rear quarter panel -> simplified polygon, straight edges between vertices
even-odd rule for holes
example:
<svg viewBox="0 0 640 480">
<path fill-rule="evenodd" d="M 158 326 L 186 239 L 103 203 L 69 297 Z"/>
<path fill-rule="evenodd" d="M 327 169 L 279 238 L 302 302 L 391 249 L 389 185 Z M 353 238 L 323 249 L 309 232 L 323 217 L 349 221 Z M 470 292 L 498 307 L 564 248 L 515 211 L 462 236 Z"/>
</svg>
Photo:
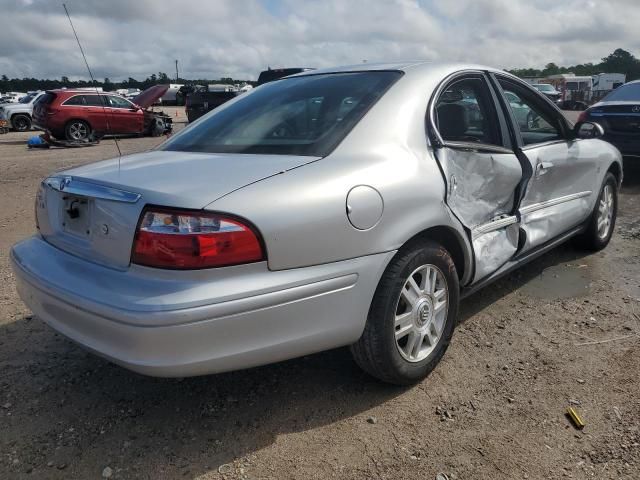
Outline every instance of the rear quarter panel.
<svg viewBox="0 0 640 480">
<path fill-rule="evenodd" d="M 429 227 L 446 226 L 454 229 L 464 242 L 463 229 L 444 204 L 445 190 L 443 179 L 425 135 L 425 116 L 430 93 L 441 77 L 436 74 L 433 78 L 407 74 L 390 89 L 331 154 L 317 161 L 246 187 L 221 198 L 205 208 L 239 215 L 253 222 L 263 236 L 266 245 L 269 268 L 276 270 L 320 264 L 398 249 L 415 235 Z M 378 191 L 383 200 L 383 212 L 378 224 L 366 230 L 358 230 L 351 225 L 347 213 L 347 194 L 354 186 L 367 185 Z M 471 253 L 467 244 L 465 249 L 468 257 Z"/>
</svg>

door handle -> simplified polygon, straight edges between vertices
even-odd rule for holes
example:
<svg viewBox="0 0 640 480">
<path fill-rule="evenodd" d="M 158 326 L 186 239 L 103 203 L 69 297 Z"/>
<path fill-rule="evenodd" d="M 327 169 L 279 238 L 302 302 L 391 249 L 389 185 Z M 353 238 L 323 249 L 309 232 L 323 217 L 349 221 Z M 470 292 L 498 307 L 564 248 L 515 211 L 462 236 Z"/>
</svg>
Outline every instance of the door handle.
<svg viewBox="0 0 640 480">
<path fill-rule="evenodd" d="M 554 164 L 551 162 L 541 162 L 537 165 L 536 170 L 536 176 L 540 176 L 545 174 L 552 168 Z"/>
</svg>

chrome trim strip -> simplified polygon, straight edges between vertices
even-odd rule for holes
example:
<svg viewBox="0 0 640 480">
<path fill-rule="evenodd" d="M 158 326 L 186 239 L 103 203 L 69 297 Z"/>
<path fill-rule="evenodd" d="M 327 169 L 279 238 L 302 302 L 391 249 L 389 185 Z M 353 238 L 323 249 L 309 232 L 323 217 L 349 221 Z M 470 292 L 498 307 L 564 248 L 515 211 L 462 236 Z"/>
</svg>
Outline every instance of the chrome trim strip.
<svg viewBox="0 0 640 480">
<path fill-rule="evenodd" d="M 85 180 L 80 180 L 70 176 L 55 176 L 46 178 L 42 183 L 47 186 L 57 191 L 83 196 L 126 203 L 135 203 L 141 198 L 141 194 L 126 191 L 103 185 L 92 183 Z"/>
<path fill-rule="evenodd" d="M 518 223 L 517 216 L 509 216 L 507 217 L 501 218 L 476 227 L 472 231 L 472 237 L 475 238 L 482 235 L 508 226 L 513 224 Z"/>
<path fill-rule="evenodd" d="M 520 208 L 520 213 L 523 215 L 529 214 L 546 208 L 570 201 L 585 197 L 591 195 L 593 191 L 584 191 L 549 200 L 544 202 L 533 204 Z"/>
</svg>

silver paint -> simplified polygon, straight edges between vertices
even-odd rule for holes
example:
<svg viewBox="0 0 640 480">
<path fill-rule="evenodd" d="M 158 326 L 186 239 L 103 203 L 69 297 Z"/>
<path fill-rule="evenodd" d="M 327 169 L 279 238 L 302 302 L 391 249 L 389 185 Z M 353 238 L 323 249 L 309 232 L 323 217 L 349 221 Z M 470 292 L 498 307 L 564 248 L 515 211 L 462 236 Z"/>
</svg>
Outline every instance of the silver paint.
<svg viewBox="0 0 640 480">
<path fill-rule="evenodd" d="M 513 266 L 520 227 L 527 232 L 526 250 L 550 241 L 586 220 L 595 206 L 606 170 L 614 163 L 622 167 L 619 151 L 600 140 L 571 140 L 523 149 L 534 173 L 541 164 L 546 172 L 531 179 L 523 200 L 520 224 L 513 211 L 514 190 L 523 172 L 512 153 L 481 154 L 458 148 L 435 149 L 428 139 L 429 101 L 445 79 L 458 72 L 491 70 L 476 65 L 418 64 L 348 66 L 323 72 L 397 69 L 405 73 L 326 158 L 267 155 L 241 155 L 153 151 L 79 167 L 58 174 L 93 187 L 94 191 L 62 192 L 45 185 L 38 194 L 36 208 L 40 234 L 15 245 L 10 253 L 20 295 L 35 314 L 81 345 L 126 367 L 151 375 L 176 376 L 205 374 L 263 364 L 352 343 L 361 335 L 377 284 L 391 257 L 414 236 L 444 229 L 455 238 L 462 253 L 459 282 L 467 288 L 496 271 Z M 264 240 L 267 261 L 253 264 L 196 271 L 171 271 L 131 265 L 130 258 L 136 226 L 145 204 L 223 212 L 250 220 Z M 64 227 L 64 195 L 78 195 L 92 216 L 87 233 L 67 232 Z M 141 195 L 134 204 L 96 194 L 101 187 Z M 197 120 L 201 122 L 241 100 L 242 95 Z M 350 192 L 363 184 L 371 188 L 364 193 L 351 198 Z M 376 191 L 384 203 L 383 213 L 370 191 Z M 101 225 L 108 225 L 108 235 L 102 234 Z"/>
</svg>

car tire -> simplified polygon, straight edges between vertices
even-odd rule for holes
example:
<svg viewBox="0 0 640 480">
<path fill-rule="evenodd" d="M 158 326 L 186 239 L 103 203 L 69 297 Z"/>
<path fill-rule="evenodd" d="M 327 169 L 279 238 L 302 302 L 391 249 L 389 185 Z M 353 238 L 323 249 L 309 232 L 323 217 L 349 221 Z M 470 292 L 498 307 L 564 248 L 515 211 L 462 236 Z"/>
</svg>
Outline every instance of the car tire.
<svg viewBox="0 0 640 480">
<path fill-rule="evenodd" d="M 164 120 L 162 118 L 154 117 L 151 121 L 148 132 L 149 136 L 154 137 L 158 137 L 164 134 L 166 128 Z"/>
<path fill-rule="evenodd" d="M 65 127 L 65 138 L 69 141 L 83 141 L 88 140 L 91 134 L 91 128 L 89 124 L 85 121 L 76 119 L 68 122 Z"/>
<path fill-rule="evenodd" d="M 601 250 L 607 246 L 613 233 L 617 216 L 618 200 L 618 183 L 615 177 L 611 172 L 607 172 L 604 179 L 593 211 L 590 217 L 585 231 L 576 238 L 575 242 L 578 247 L 588 250 L 595 251 Z"/>
<path fill-rule="evenodd" d="M 32 125 L 31 119 L 28 115 L 24 114 L 16 114 L 11 117 L 11 124 L 14 130 L 21 132 L 30 130 Z"/>
<path fill-rule="evenodd" d="M 373 298 L 364 330 L 359 340 L 350 347 L 355 361 L 364 371 L 385 382 L 400 385 L 413 384 L 423 379 L 434 369 L 448 348 L 457 319 L 459 299 L 459 285 L 457 272 L 451 255 L 441 246 L 432 242 L 417 242 L 404 247 L 396 254 L 387 267 L 379 283 Z M 411 278 L 417 289 L 411 287 Z"/>
</svg>

